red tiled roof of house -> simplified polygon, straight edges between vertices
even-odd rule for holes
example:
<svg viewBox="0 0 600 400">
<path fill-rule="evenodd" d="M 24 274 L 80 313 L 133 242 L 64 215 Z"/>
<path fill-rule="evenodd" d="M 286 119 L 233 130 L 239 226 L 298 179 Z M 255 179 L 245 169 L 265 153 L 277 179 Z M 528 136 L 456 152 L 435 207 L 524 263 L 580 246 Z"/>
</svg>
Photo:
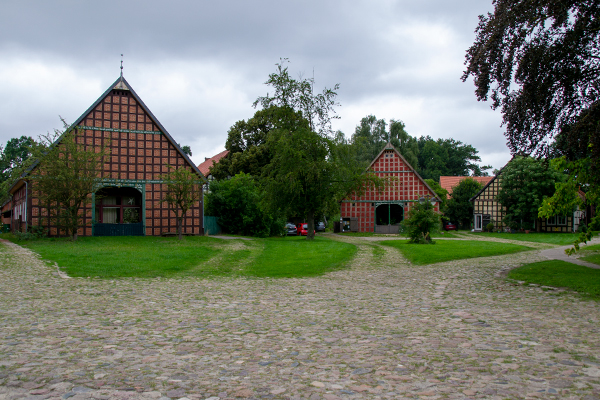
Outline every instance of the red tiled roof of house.
<svg viewBox="0 0 600 400">
<path fill-rule="evenodd" d="M 198 165 L 198 168 L 204 176 L 208 176 L 209 172 L 209 168 L 215 163 L 218 163 L 220 159 L 226 156 L 229 152 L 228 150 L 224 150 L 224 151 L 210 158 L 205 158 L 205 161 Z"/>
<path fill-rule="evenodd" d="M 449 199 L 453 189 L 456 186 L 463 180 L 467 178 L 471 178 L 479 182 L 483 185 L 485 185 L 494 178 L 491 176 L 478 177 L 462 176 L 440 176 L 440 186 L 448 191 L 448 195 L 447 198 Z"/>
</svg>

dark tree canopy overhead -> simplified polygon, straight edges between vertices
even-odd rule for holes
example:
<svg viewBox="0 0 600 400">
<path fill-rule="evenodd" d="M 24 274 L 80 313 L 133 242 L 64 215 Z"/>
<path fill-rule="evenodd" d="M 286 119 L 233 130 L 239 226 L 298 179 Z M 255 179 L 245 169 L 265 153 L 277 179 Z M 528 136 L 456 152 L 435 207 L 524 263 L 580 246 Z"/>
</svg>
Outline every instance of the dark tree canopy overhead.
<svg viewBox="0 0 600 400">
<path fill-rule="evenodd" d="M 547 153 L 549 139 L 557 135 L 563 127 L 574 122 L 581 113 L 598 101 L 600 90 L 600 0 L 494 0 L 494 13 L 480 17 L 476 41 L 467 51 L 465 64 L 467 68 L 462 77 L 463 81 L 473 75 L 478 100 L 486 100 L 491 97 L 493 109 L 501 108 L 510 150 L 513 154 L 521 152 L 540 155 Z"/>
</svg>

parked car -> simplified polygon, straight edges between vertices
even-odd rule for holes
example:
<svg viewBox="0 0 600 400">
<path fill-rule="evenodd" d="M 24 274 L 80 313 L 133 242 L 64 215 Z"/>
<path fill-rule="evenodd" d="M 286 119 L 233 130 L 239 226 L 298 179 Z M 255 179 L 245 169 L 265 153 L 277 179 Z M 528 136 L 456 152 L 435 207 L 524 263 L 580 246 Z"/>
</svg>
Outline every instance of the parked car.
<svg viewBox="0 0 600 400">
<path fill-rule="evenodd" d="M 445 223 L 444 221 L 444 227 L 443 225 L 444 230 L 448 231 L 453 230 L 457 230 L 457 224 L 450 222 L 446 221 Z"/>
<path fill-rule="evenodd" d="M 300 223 L 302 224 L 298 224 L 297 227 L 298 235 L 305 236 L 309 235 L 308 234 L 308 224 L 306 223 Z"/>
<path fill-rule="evenodd" d="M 324 222 L 318 222 L 315 228 L 316 232 L 324 232 L 326 228 L 326 226 Z"/>
<path fill-rule="evenodd" d="M 289 236 L 297 236 L 298 234 L 297 228 L 294 224 L 290 223 L 287 223 L 285 227 L 286 229 L 286 234 Z"/>
</svg>

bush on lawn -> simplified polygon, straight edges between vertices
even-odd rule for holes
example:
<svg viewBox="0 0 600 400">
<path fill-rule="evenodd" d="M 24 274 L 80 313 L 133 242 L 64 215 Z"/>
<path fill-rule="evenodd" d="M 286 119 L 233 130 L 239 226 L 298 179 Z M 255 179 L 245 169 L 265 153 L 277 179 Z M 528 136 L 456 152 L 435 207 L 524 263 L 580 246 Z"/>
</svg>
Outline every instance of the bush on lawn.
<svg viewBox="0 0 600 400">
<path fill-rule="evenodd" d="M 433 206 L 428 198 L 424 200 L 413 204 L 408 213 L 408 218 L 402 222 L 402 229 L 409 238 L 411 243 L 428 244 L 433 244 L 432 235 L 435 232 L 439 231 L 441 222 L 440 215 L 434 211 Z"/>
</svg>

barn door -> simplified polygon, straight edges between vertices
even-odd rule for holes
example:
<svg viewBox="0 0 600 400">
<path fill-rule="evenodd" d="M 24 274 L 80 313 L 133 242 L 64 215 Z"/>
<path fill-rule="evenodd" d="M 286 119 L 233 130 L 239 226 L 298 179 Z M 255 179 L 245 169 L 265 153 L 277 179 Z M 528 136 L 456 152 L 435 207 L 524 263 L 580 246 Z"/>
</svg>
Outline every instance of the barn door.
<svg viewBox="0 0 600 400">
<path fill-rule="evenodd" d="M 375 231 L 377 233 L 395 234 L 399 233 L 400 223 L 403 219 L 403 208 L 397 204 L 381 204 L 375 208 L 375 218 L 376 222 Z"/>
</svg>

